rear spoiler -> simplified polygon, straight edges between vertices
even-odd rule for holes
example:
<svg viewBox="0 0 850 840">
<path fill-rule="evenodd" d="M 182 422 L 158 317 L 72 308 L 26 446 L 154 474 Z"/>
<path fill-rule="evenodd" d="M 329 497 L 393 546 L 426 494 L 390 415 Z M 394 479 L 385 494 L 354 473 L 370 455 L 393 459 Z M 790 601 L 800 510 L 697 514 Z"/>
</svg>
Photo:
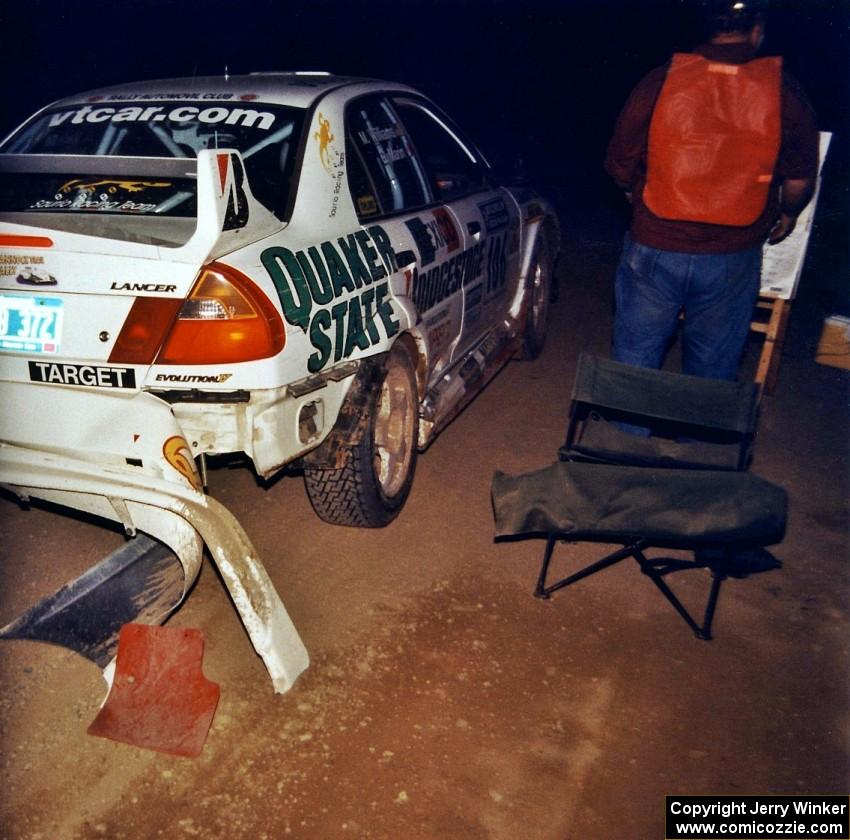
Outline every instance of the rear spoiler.
<svg viewBox="0 0 850 840">
<path fill-rule="evenodd" d="M 168 252 L 168 258 L 180 262 L 201 262 L 218 257 L 280 229 L 284 225 L 252 195 L 241 153 L 233 149 L 200 150 L 196 159 L 180 158 L 66 155 L 0 154 L 0 174 L 9 173 L 101 175 L 105 177 L 146 178 L 191 178 L 197 180 L 197 212 L 195 232 L 185 244 Z"/>
<path fill-rule="evenodd" d="M 0 154 L 0 173 L 61 174 L 73 174 L 138 177 L 168 177 L 195 178 L 197 174 L 197 160 L 189 158 L 134 157 L 110 156 L 48 154 Z"/>
<path fill-rule="evenodd" d="M 202 260 L 213 259 L 280 229 L 283 225 L 276 217 L 254 198 L 249 185 L 242 156 L 237 150 L 202 150 L 197 156 L 198 210 L 196 231 L 187 243 L 177 251 L 186 253 L 194 256 L 203 252 Z"/>
</svg>

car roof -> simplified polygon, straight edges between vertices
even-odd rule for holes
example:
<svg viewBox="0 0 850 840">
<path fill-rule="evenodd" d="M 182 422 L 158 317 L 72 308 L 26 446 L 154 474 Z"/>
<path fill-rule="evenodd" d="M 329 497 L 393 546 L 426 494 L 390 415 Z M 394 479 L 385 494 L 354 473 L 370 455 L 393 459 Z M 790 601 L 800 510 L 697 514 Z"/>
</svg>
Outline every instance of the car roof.
<svg viewBox="0 0 850 840">
<path fill-rule="evenodd" d="M 406 86 L 373 79 L 334 75 L 329 73 L 293 71 L 254 73 L 247 75 L 190 77 L 144 81 L 115 85 L 79 93 L 54 103 L 53 107 L 109 100 L 113 101 L 204 100 L 213 106 L 217 103 L 237 101 L 248 102 L 253 101 L 307 108 L 329 91 L 351 85 L 372 87 L 376 90 L 391 89 L 411 91 Z"/>
</svg>

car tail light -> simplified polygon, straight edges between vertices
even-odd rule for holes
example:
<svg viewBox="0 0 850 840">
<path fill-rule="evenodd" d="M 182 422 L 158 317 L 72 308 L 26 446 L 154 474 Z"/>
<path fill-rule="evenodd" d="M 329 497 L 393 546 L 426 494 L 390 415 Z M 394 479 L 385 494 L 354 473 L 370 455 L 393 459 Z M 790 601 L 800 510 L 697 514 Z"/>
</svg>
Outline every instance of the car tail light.
<svg viewBox="0 0 850 840">
<path fill-rule="evenodd" d="M 187 299 L 183 302 L 163 347 L 155 361 L 159 364 L 216 364 L 240 362 L 274 356 L 283 348 L 285 340 L 284 326 L 281 317 L 266 297 L 248 278 L 229 266 L 213 262 L 204 267 Z"/>
<path fill-rule="evenodd" d="M 150 364 L 160 347 L 183 302 L 181 299 L 149 297 L 135 299 L 110 355 L 109 362 L 123 364 Z"/>
</svg>

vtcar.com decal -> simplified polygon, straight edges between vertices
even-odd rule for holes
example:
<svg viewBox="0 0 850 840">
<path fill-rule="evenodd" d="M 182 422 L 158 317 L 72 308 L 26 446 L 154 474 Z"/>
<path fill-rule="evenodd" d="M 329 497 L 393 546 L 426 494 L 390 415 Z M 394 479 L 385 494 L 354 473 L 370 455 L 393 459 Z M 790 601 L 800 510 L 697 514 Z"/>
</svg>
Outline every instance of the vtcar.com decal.
<svg viewBox="0 0 850 840">
<path fill-rule="evenodd" d="M 49 119 L 49 128 L 57 127 L 65 123 L 76 124 L 90 123 L 151 122 L 162 122 L 167 121 L 179 123 L 197 121 L 204 124 L 215 125 L 237 125 L 265 130 L 272 128 L 276 118 L 274 113 L 236 107 L 213 106 L 202 108 L 190 105 L 180 105 L 167 110 L 165 106 L 127 106 L 119 108 L 108 106 L 92 106 L 86 105 L 74 110 L 53 113 Z"/>
</svg>

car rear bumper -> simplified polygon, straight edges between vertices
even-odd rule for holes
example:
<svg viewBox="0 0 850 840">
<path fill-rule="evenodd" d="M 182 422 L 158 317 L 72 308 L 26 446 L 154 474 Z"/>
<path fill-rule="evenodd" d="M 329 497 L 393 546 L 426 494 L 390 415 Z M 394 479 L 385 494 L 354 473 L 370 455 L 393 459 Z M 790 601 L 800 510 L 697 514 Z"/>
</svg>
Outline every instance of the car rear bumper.
<svg viewBox="0 0 850 840">
<path fill-rule="evenodd" d="M 0 417 L 0 483 L 22 498 L 35 497 L 120 522 L 128 533 L 146 532 L 170 546 L 184 566 L 187 590 L 200 568 L 202 542 L 207 544 L 254 646 L 269 670 L 276 692 L 286 692 L 309 663 L 307 652 L 251 542 L 233 515 L 220 503 L 203 493 L 179 428 L 167 404 L 147 394 L 119 395 L 3 383 L 4 401 L 15 409 Z"/>
</svg>

